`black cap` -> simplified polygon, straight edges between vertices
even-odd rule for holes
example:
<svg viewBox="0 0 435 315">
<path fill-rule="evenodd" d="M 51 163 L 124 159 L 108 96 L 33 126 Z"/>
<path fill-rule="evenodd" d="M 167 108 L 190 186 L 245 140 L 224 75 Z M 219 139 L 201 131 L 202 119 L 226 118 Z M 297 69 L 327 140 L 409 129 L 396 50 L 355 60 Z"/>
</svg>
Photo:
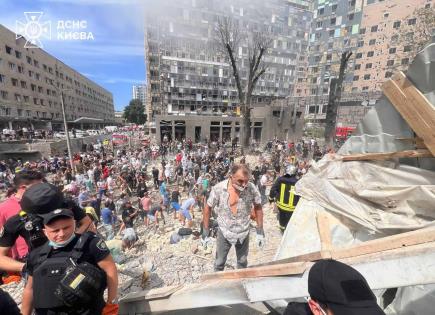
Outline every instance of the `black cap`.
<svg viewBox="0 0 435 315">
<path fill-rule="evenodd" d="M 316 301 L 327 305 L 328 308 L 331 309 L 334 315 L 386 315 L 376 303 L 376 298 L 364 277 L 355 269 L 343 263 L 333 260 L 322 260 L 315 263 L 310 270 L 308 278 L 308 290 L 311 298 Z"/>
<path fill-rule="evenodd" d="M 29 213 L 40 214 L 44 214 L 52 211 L 56 209 L 62 208 L 64 201 L 63 195 L 61 191 L 55 186 L 51 184 L 45 183 L 38 183 L 29 187 L 24 193 L 20 202 L 21 208 L 25 211 Z"/>
<path fill-rule="evenodd" d="M 54 219 L 59 217 L 63 217 L 74 218 L 74 215 L 72 211 L 68 209 L 57 209 L 55 210 L 45 214 L 39 214 L 39 216 L 43 218 L 43 223 L 46 224 L 47 224 Z"/>
</svg>

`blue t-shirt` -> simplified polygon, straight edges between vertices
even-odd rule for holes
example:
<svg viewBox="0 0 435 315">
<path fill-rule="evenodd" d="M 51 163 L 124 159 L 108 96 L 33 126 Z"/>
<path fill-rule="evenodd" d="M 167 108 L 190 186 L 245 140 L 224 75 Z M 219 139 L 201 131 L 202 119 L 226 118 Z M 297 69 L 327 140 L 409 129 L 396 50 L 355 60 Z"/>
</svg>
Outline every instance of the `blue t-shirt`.
<svg viewBox="0 0 435 315">
<path fill-rule="evenodd" d="M 181 208 L 183 210 L 187 210 L 193 205 L 196 203 L 195 198 L 189 198 L 183 202 Z"/>
<path fill-rule="evenodd" d="M 81 192 L 78 197 L 79 205 L 81 207 L 83 207 L 82 203 L 87 200 L 89 199 L 89 194 L 86 192 Z"/>
<path fill-rule="evenodd" d="M 103 208 L 101 212 L 101 214 L 102 220 L 104 224 L 114 224 L 116 220 L 114 215 L 113 214 L 112 210 L 111 210 L 108 208 Z"/>
</svg>

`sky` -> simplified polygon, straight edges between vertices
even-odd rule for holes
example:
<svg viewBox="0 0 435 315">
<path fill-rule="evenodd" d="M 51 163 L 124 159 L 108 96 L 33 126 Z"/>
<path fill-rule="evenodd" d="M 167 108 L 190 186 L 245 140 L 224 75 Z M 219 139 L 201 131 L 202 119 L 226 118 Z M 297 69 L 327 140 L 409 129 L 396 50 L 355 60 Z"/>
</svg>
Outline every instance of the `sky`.
<svg viewBox="0 0 435 315">
<path fill-rule="evenodd" d="M 40 16 L 38 22 L 45 25 L 50 21 L 51 27 L 51 39 L 41 36 L 39 38 L 44 50 L 74 69 L 105 88 L 113 94 L 115 110 L 121 110 L 128 104 L 132 97 L 132 85 L 144 83 L 146 79 L 144 43 L 144 17 L 146 7 L 143 0 L 0 0 L 0 23 L 14 32 L 17 31 L 16 21 L 18 20 L 26 26 L 27 22 L 24 12 L 44 12 Z M 59 39 L 62 31 L 75 31 L 93 34 L 85 40 L 71 40 Z M 86 21 L 83 29 L 58 29 L 59 21 Z"/>
</svg>

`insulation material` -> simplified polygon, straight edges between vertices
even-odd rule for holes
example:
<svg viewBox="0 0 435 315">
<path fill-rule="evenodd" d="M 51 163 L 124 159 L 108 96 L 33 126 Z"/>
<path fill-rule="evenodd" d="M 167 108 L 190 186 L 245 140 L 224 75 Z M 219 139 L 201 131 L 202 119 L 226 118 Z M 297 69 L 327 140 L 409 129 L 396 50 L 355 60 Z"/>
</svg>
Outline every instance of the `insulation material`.
<svg viewBox="0 0 435 315">
<path fill-rule="evenodd" d="M 369 163 L 365 162 L 343 162 L 339 160 L 333 160 L 333 156 L 328 156 L 314 165 L 310 170 L 296 185 L 296 191 L 302 197 L 287 228 L 277 255 L 277 259 L 285 258 L 320 250 L 320 243 L 317 233 L 306 233 L 306 231 L 316 231 L 316 213 L 321 210 L 326 210 L 334 216 L 331 223 L 333 244 L 337 247 L 345 247 L 359 242 L 426 227 L 433 224 L 435 217 L 435 172 L 404 165 L 398 166 L 392 162 Z"/>
</svg>

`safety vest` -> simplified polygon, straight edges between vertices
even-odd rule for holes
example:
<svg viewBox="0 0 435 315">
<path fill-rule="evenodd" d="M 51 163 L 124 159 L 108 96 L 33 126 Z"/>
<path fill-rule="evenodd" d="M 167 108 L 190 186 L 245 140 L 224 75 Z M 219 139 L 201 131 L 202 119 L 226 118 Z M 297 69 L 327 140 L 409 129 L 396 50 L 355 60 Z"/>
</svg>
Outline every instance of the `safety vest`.
<svg viewBox="0 0 435 315">
<path fill-rule="evenodd" d="M 47 243 L 41 249 L 37 258 L 37 266 L 33 273 L 33 299 L 34 307 L 42 309 L 67 308 L 72 306 L 64 301 L 81 296 L 81 302 L 88 303 L 84 308 L 93 302 L 96 303 L 103 299 L 103 293 L 106 285 L 104 272 L 96 266 L 89 272 L 89 270 L 80 270 L 76 272 L 77 267 L 82 265 L 80 260 L 84 253 L 85 245 L 96 235 L 91 232 L 85 232 L 79 239 L 69 255 L 58 257 L 50 257 L 53 248 Z M 78 311 L 80 305 L 75 305 L 75 311 Z M 100 274 L 94 272 L 97 267 Z M 84 263 L 89 267 L 89 263 Z M 69 313 L 73 314 L 72 309 Z"/>
<path fill-rule="evenodd" d="M 279 196 L 277 199 L 276 204 L 281 210 L 286 211 L 294 211 L 295 207 L 294 200 L 295 202 L 295 186 L 284 182 L 280 184 L 280 191 Z"/>
</svg>

